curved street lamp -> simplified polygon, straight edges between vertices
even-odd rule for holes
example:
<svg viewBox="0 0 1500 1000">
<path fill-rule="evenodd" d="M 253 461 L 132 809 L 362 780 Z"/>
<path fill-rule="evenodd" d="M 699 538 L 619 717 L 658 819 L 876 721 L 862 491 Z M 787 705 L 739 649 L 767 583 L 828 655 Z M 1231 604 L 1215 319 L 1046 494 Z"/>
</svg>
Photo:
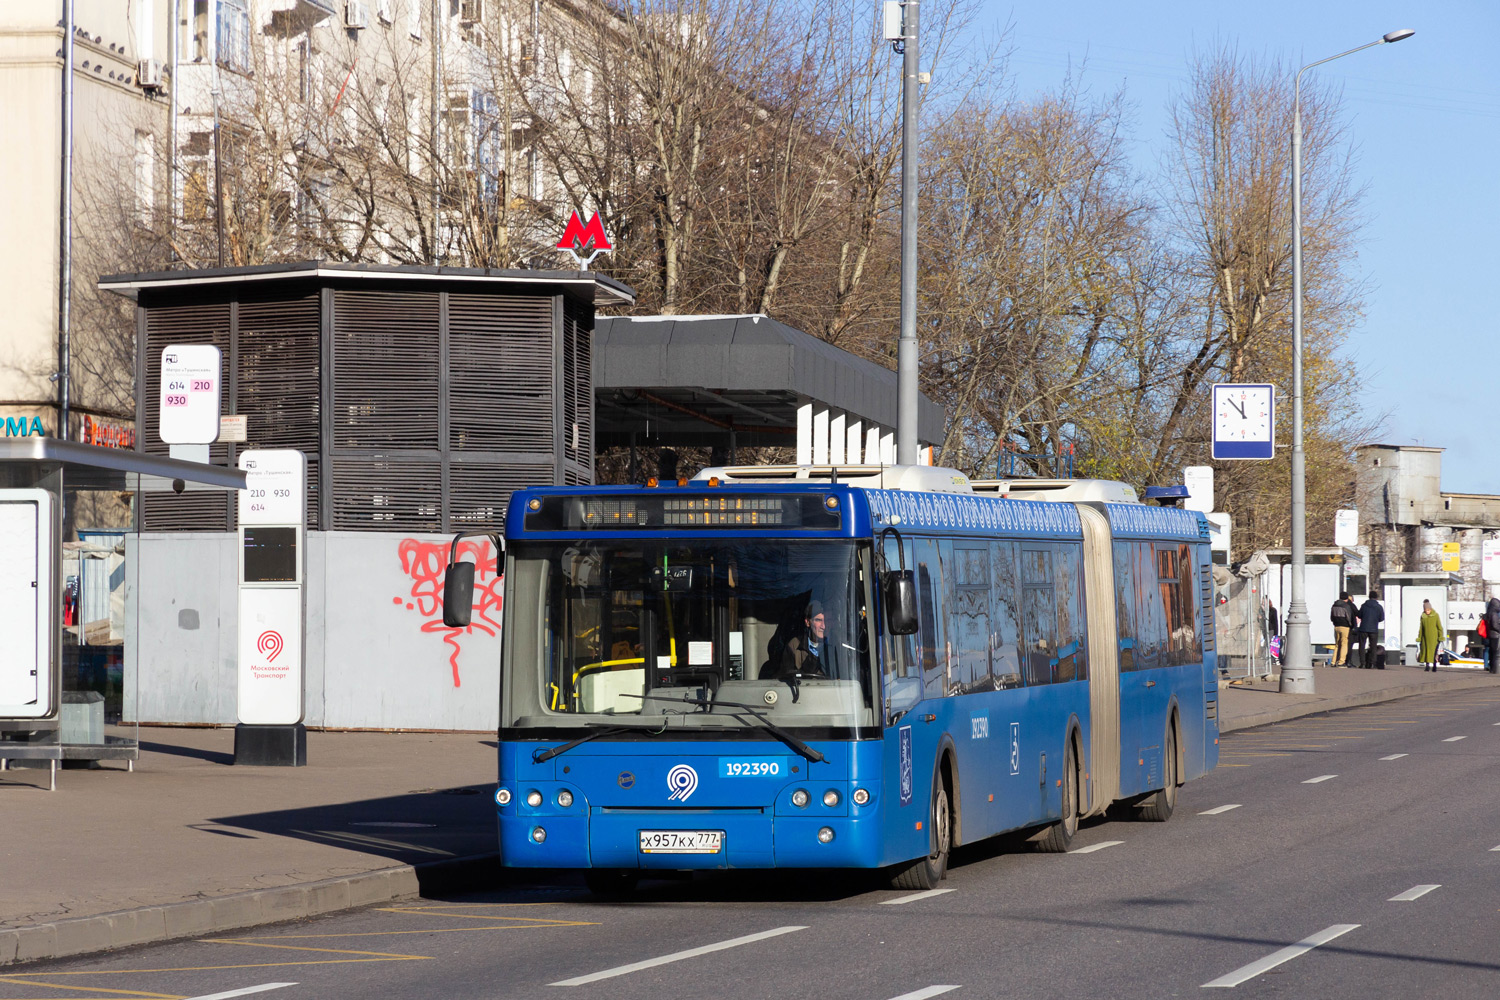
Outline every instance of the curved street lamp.
<svg viewBox="0 0 1500 1000">
<path fill-rule="evenodd" d="M 1298 70 L 1294 84 L 1294 115 L 1292 139 L 1293 337 L 1293 447 L 1291 463 L 1291 595 L 1286 617 L 1287 643 L 1281 672 L 1280 691 L 1287 693 L 1314 693 L 1315 687 L 1311 661 L 1310 623 L 1305 598 L 1306 535 L 1305 516 L 1305 457 L 1303 441 L 1303 381 L 1301 152 L 1300 79 L 1306 70 L 1374 46 L 1401 41 L 1415 34 L 1414 29 L 1400 29 L 1386 34 L 1376 40 L 1338 54 L 1307 64 Z"/>
</svg>

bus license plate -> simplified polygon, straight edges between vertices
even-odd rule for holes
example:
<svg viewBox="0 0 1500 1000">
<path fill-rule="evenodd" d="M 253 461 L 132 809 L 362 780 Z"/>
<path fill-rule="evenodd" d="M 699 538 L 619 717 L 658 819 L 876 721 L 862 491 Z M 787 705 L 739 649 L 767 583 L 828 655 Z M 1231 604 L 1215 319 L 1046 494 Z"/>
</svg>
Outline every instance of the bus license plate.
<svg viewBox="0 0 1500 1000">
<path fill-rule="evenodd" d="M 723 849 L 723 831 L 700 831 L 678 830 L 674 831 L 640 830 L 640 852 L 667 854 L 716 854 Z"/>
</svg>

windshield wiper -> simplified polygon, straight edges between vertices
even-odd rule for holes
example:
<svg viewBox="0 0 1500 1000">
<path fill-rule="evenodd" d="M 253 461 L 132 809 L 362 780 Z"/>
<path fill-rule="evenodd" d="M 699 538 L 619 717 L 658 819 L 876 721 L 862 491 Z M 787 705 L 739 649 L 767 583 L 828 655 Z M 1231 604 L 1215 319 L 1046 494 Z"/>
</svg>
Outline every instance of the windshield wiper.
<svg viewBox="0 0 1500 1000">
<path fill-rule="evenodd" d="M 743 722 L 746 714 L 754 717 L 765 730 L 811 762 L 822 762 L 826 759 L 823 754 L 771 722 L 755 707 L 749 704 L 707 699 L 702 697 L 692 698 L 684 696 L 683 701 L 698 705 L 706 710 L 716 707 L 736 708 L 743 711 L 726 713 Z"/>
<path fill-rule="evenodd" d="M 664 731 L 664 727 L 656 730 L 646 726 L 629 726 L 625 725 L 605 726 L 589 724 L 592 731 L 574 740 L 551 748 L 533 750 L 532 761 L 538 764 L 552 759 L 584 743 L 601 737 L 634 732 L 642 732 L 657 735 Z"/>
</svg>

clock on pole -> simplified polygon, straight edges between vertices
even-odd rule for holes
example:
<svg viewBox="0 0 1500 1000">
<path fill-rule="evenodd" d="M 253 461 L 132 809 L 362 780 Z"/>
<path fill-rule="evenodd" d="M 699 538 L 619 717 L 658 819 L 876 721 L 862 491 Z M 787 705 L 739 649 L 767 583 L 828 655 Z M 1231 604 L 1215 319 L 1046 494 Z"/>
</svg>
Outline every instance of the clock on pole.
<svg viewBox="0 0 1500 1000">
<path fill-rule="evenodd" d="M 1221 384 L 1212 386 L 1212 458 L 1217 459 L 1270 459 L 1274 457 L 1275 412 L 1274 407 L 1275 387 L 1270 384 Z"/>
</svg>

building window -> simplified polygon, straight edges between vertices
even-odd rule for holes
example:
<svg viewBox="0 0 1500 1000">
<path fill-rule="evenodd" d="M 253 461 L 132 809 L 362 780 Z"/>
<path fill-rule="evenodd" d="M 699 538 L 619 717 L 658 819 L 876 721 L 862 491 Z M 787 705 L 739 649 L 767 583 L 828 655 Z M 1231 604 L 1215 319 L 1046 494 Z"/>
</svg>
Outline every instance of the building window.
<svg viewBox="0 0 1500 1000">
<path fill-rule="evenodd" d="M 216 25 L 217 61 L 221 66 L 247 74 L 251 68 L 249 41 L 250 37 L 248 0 L 218 0 Z"/>
<path fill-rule="evenodd" d="M 410 36 L 419 40 L 422 36 L 422 26 L 423 14 L 421 0 L 407 0 L 408 28 Z"/>
<path fill-rule="evenodd" d="M 153 217 L 155 205 L 155 154 L 154 139 L 150 132 L 136 131 L 135 136 L 134 163 L 135 171 L 135 196 L 137 217 L 142 226 L 150 226 Z"/>
</svg>

